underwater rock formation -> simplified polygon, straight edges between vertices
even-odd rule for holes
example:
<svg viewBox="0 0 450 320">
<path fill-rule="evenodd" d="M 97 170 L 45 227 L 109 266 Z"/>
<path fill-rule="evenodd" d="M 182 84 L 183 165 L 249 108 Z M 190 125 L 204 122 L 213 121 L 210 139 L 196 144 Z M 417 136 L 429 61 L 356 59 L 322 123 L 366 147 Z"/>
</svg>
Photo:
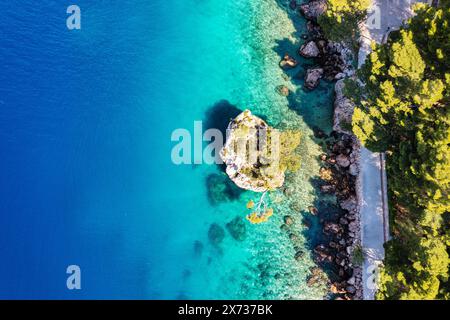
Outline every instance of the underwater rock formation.
<svg viewBox="0 0 450 320">
<path fill-rule="evenodd" d="M 202 255 L 203 249 L 203 244 L 199 241 L 198 240 L 194 242 L 194 253 L 195 257 L 200 257 Z"/>
<path fill-rule="evenodd" d="M 216 223 L 212 223 L 210 227 L 208 232 L 208 236 L 209 240 L 213 245 L 217 245 L 221 243 L 223 240 L 225 236 L 225 233 L 223 228 L 217 224 Z"/>
<path fill-rule="evenodd" d="M 238 188 L 228 179 L 226 175 L 222 174 L 210 174 L 206 180 L 208 195 L 209 202 L 213 205 L 218 205 L 219 203 L 233 200 L 238 199 L 242 191 Z"/>
<path fill-rule="evenodd" d="M 288 87 L 284 85 L 281 85 L 276 88 L 277 93 L 281 95 L 281 96 L 285 96 L 285 97 L 289 95 L 290 91 Z"/>
<path fill-rule="evenodd" d="M 245 239 L 246 235 L 246 225 L 242 218 L 238 216 L 233 219 L 233 220 L 226 224 L 226 227 L 228 231 L 233 238 L 238 241 L 242 241 Z"/>
</svg>

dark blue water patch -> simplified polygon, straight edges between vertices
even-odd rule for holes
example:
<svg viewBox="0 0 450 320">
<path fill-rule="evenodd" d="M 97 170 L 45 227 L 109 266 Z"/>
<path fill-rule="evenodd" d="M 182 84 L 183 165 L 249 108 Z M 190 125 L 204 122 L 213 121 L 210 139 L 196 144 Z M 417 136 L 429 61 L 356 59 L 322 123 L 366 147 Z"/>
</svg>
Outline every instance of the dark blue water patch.
<svg viewBox="0 0 450 320">
<path fill-rule="evenodd" d="M 223 173 L 213 173 L 208 175 L 206 179 L 206 186 L 208 194 L 208 198 L 212 206 L 216 206 L 224 202 L 234 201 L 239 199 L 244 190 L 239 188 L 230 180 L 228 176 Z"/>
<path fill-rule="evenodd" d="M 204 124 L 205 130 L 210 129 L 216 129 L 220 130 L 224 138 L 226 135 L 226 130 L 231 120 L 238 116 L 242 111 L 237 107 L 226 100 L 220 100 L 207 109 L 206 109 L 205 113 Z"/>
</svg>

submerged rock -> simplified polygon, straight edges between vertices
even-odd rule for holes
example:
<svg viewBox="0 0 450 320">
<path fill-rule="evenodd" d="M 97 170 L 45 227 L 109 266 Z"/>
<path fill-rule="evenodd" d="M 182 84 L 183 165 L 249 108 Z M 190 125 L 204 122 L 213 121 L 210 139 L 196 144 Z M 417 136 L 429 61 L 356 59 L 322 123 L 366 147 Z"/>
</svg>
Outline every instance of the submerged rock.
<svg viewBox="0 0 450 320">
<path fill-rule="evenodd" d="M 284 219 L 285 224 L 288 225 L 292 225 L 294 222 L 293 218 L 290 216 L 285 216 Z"/>
<path fill-rule="evenodd" d="M 226 172 L 231 180 L 240 188 L 257 192 L 262 192 L 278 188 L 283 185 L 285 177 L 284 170 L 279 166 L 279 162 L 269 156 L 267 152 L 268 146 L 271 136 L 278 133 L 264 121 L 258 117 L 253 115 L 249 110 L 246 110 L 229 123 L 227 140 L 223 149 L 221 150 L 220 155 L 226 166 Z"/>
<path fill-rule="evenodd" d="M 221 243 L 223 240 L 225 236 L 225 233 L 223 228 L 217 224 L 215 223 L 213 223 L 210 227 L 208 232 L 208 236 L 209 240 L 213 245 L 217 245 Z"/>
<path fill-rule="evenodd" d="M 303 256 L 304 256 L 304 252 L 300 250 L 301 251 L 298 251 L 296 252 L 294 258 L 296 258 L 294 259 L 298 261 L 302 260 Z"/>
<path fill-rule="evenodd" d="M 358 206 L 358 204 L 357 200 L 355 196 L 352 196 L 344 200 L 339 203 L 341 208 L 350 212 L 356 211 Z"/>
<path fill-rule="evenodd" d="M 194 242 L 194 255 L 197 257 L 201 256 L 201 255 L 203 251 L 203 244 L 199 241 L 198 240 Z"/>
<path fill-rule="evenodd" d="M 333 179 L 333 175 L 332 170 L 333 169 L 329 168 L 322 167 L 319 172 L 320 177 L 322 180 L 329 181 Z"/>
<path fill-rule="evenodd" d="M 277 93 L 281 95 L 281 96 L 285 96 L 285 97 L 289 95 L 290 92 L 288 87 L 284 85 L 281 85 L 276 88 Z"/>
<path fill-rule="evenodd" d="M 331 222 L 327 222 L 324 226 L 324 227 L 323 231 L 326 233 L 330 233 L 335 234 L 342 233 L 343 231 L 342 227 L 339 225 L 335 223 Z"/>
<path fill-rule="evenodd" d="M 242 218 L 238 216 L 233 219 L 233 220 L 226 224 L 227 229 L 230 234 L 235 240 L 242 241 L 245 239 L 246 235 L 246 225 Z"/>
<path fill-rule="evenodd" d="M 318 214 L 318 210 L 317 208 L 313 206 L 309 206 L 308 209 L 308 210 L 312 215 L 316 216 Z"/>
<path fill-rule="evenodd" d="M 291 10 L 295 10 L 297 6 L 297 4 L 296 0 L 290 0 L 289 5 L 289 6 Z"/>
<path fill-rule="evenodd" d="M 297 66 L 298 62 L 292 57 L 287 54 L 285 54 L 283 58 L 280 62 L 279 64 L 281 68 L 286 69 L 293 68 Z"/>
<path fill-rule="evenodd" d="M 325 282 L 326 280 L 326 276 L 323 271 L 319 268 L 318 267 L 314 267 L 310 269 L 311 274 L 308 277 L 307 281 L 307 285 L 310 287 L 314 286 L 318 283 Z"/>
</svg>

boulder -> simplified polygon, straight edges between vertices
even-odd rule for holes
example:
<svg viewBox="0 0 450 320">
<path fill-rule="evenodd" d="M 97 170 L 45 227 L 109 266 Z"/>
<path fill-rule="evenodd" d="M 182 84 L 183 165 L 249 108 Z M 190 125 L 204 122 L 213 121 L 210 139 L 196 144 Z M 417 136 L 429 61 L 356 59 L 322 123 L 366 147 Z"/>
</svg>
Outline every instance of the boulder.
<svg viewBox="0 0 450 320">
<path fill-rule="evenodd" d="M 318 214 L 318 210 L 317 208 L 313 206 L 309 206 L 308 209 L 308 210 L 312 215 L 316 216 Z"/>
<path fill-rule="evenodd" d="M 305 87 L 310 90 L 314 89 L 318 86 L 323 75 L 324 70 L 321 68 L 312 68 L 307 70 L 305 78 Z"/>
<path fill-rule="evenodd" d="M 294 257 L 296 261 L 297 260 L 298 261 L 302 259 L 304 255 L 304 252 L 302 251 L 297 251 Z"/>
<path fill-rule="evenodd" d="M 293 218 L 290 216 L 284 216 L 284 221 L 287 226 L 288 224 L 288 226 L 293 224 L 294 222 Z"/>
<path fill-rule="evenodd" d="M 328 249 L 323 245 L 319 245 L 315 247 L 314 251 L 319 262 L 327 261 L 330 262 L 334 259 L 333 258 L 330 254 Z"/>
<path fill-rule="evenodd" d="M 349 168 L 349 173 L 354 176 L 357 176 L 359 172 L 358 166 L 355 164 L 351 164 Z"/>
<path fill-rule="evenodd" d="M 341 167 L 346 168 L 350 166 L 350 160 L 348 156 L 341 154 L 339 154 L 336 158 L 336 160 L 337 164 Z"/>
<path fill-rule="evenodd" d="M 356 233 L 359 229 L 359 227 L 356 221 L 353 221 L 349 223 L 348 227 L 350 232 L 348 233 Z"/>
<path fill-rule="evenodd" d="M 196 257 L 200 257 L 202 254 L 203 250 L 203 246 L 202 242 L 201 242 L 197 240 L 197 241 L 194 242 L 194 254 Z"/>
<path fill-rule="evenodd" d="M 326 193 L 331 193 L 335 192 L 335 187 L 332 185 L 324 185 L 320 187 L 321 191 L 321 192 Z"/>
<path fill-rule="evenodd" d="M 290 240 L 294 242 L 298 241 L 299 239 L 299 237 L 295 234 L 291 233 L 289 236 Z"/>
<path fill-rule="evenodd" d="M 306 58 L 315 58 L 319 56 L 320 52 L 319 48 L 318 47 L 314 41 L 309 41 L 301 46 L 299 52 L 300 55 Z"/>
<path fill-rule="evenodd" d="M 344 79 L 336 81 L 335 88 L 334 115 L 333 124 L 333 130 L 343 133 L 349 134 L 351 133 L 349 130 L 351 126 L 353 113 L 355 105 L 351 100 L 344 96 L 343 90 L 345 86 L 344 83 Z"/>
<path fill-rule="evenodd" d="M 293 68 L 297 66 L 298 64 L 298 62 L 292 57 L 287 54 L 285 54 L 283 58 L 280 62 L 279 64 L 281 68 L 286 69 Z"/>
<path fill-rule="evenodd" d="M 350 197 L 344 200 L 339 203 L 341 208 L 350 212 L 352 212 L 356 210 L 358 205 L 358 203 L 355 197 L 353 196 Z"/>
<path fill-rule="evenodd" d="M 340 289 L 340 284 L 336 283 L 332 283 L 330 287 L 330 292 L 334 294 L 340 294 L 345 293 L 345 290 Z"/>
<path fill-rule="evenodd" d="M 308 36 L 307 38 L 319 39 L 323 39 L 323 36 L 321 28 L 318 24 L 312 21 L 307 21 L 306 28 L 307 26 Z"/>
<path fill-rule="evenodd" d="M 316 21 L 318 17 L 324 13 L 327 9 L 327 1 L 325 0 L 313 0 L 308 3 L 302 4 L 300 7 L 300 13 L 307 19 Z"/>
<path fill-rule="evenodd" d="M 326 276 L 323 271 L 319 268 L 318 267 L 314 267 L 310 269 L 311 275 L 309 275 L 307 281 L 307 285 L 310 287 L 315 285 L 316 283 L 325 281 L 326 277 Z"/>
<path fill-rule="evenodd" d="M 356 288 L 354 286 L 350 285 L 346 287 L 346 289 L 347 293 L 354 294 L 356 293 Z"/>
<path fill-rule="evenodd" d="M 311 222 L 310 220 L 305 218 L 305 219 L 302 220 L 302 225 L 306 228 L 308 229 L 311 228 L 312 223 Z"/>
<path fill-rule="evenodd" d="M 267 123 L 258 117 L 254 116 L 249 110 L 245 110 L 229 123 L 227 130 L 228 135 L 225 145 L 220 152 L 220 156 L 226 166 L 226 172 L 230 179 L 240 188 L 257 192 L 263 192 L 276 189 L 280 187 L 284 184 L 285 174 L 283 169 L 279 166 L 276 158 L 273 159 L 265 152 L 271 148 L 254 148 L 254 150 L 250 150 L 252 156 L 249 156 L 249 148 L 239 147 L 247 145 L 262 146 L 267 145 L 271 135 L 277 133 Z"/>
<path fill-rule="evenodd" d="M 324 227 L 323 231 L 328 234 L 330 233 L 335 234 L 342 233 L 343 230 L 341 226 L 335 223 L 331 222 L 327 222 L 324 226 Z"/>
<path fill-rule="evenodd" d="M 316 126 L 314 126 L 312 127 L 313 133 L 315 138 L 320 139 L 324 139 L 328 138 L 328 136 L 323 130 Z"/>
</svg>

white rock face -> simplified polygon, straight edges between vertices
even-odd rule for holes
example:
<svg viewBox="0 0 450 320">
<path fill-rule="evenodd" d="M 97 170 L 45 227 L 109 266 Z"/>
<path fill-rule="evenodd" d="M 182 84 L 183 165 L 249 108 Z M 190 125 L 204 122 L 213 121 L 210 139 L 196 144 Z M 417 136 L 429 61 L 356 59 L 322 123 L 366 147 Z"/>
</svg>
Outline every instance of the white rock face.
<svg viewBox="0 0 450 320">
<path fill-rule="evenodd" d="M 252 149 L 249 146 L 262 143 L 264 144 L 267 136 L 275 135 L 274 130 L 267 123 L 258 117 L 253 115 L 249 110 L 246 110 L 229 123 L 227 131 L 227 140 L 223 149 L 221 150 L 220 155 L 226 166 L 226 173 L 235 184 L 240 188 L 257 192 L 262 192 L 275 189 L 281 187 L 284 182 L 284 172 L 279 167 L 279 163 L 268 157 L 266 152 L 267 148 Z M 250 150 L 248 153 L 244 150 Z"/>
</svg>

